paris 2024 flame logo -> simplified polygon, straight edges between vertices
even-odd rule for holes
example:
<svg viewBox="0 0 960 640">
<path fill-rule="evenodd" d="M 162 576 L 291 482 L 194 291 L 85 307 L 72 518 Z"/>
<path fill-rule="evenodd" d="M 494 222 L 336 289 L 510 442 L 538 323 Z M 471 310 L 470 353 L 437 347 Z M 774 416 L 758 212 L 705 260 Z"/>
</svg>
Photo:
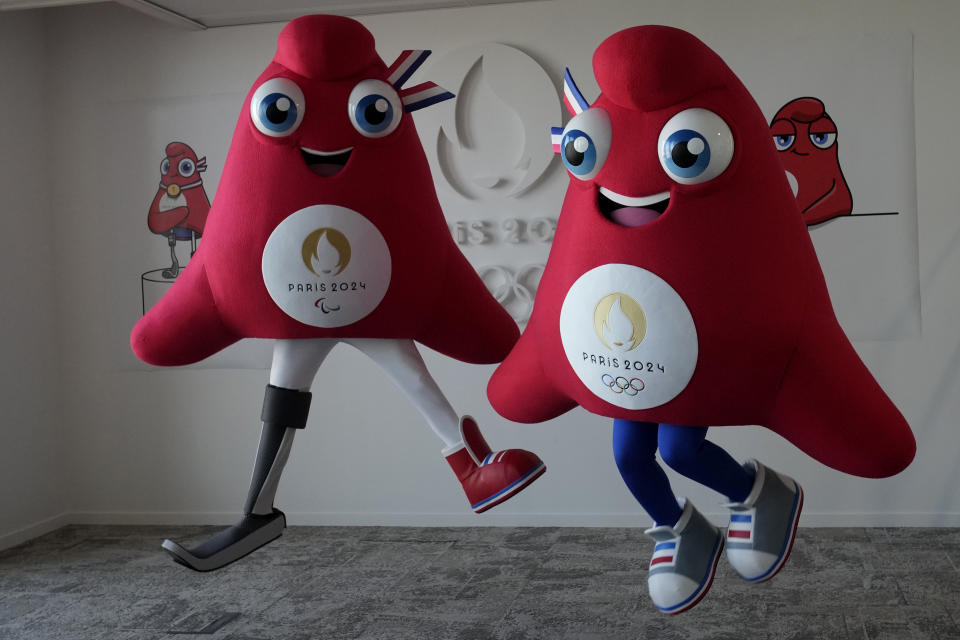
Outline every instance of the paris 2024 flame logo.
<svg viewBox="0 0 960 640">
<path fill-rule="evenodd" d="M 605 346 L 613 351 L 627 352 L 636 348 L 644 338 L 646 331 L 646 317 L 642 308 L 634 299 L 623 293 L 610 293 L 601 299 L 595 308 L 594 317 L 594 324 L 596 335 Z"/>
<path fill-rule="evenodd" d="M 613 352 L 626 353 L 637 348 L 646 336 L 647 323 L 646 316 L 640 304 L 630 296 L 619 292 L 605 295 L 597 304 L 594 311 L 594 330 L 601 343 Z M 601 377 L 601 382 L 615 394 L 636 395 L 645 389 L 645 384 L 642 378 L 635 376 L 615 376 L 605 372 Z"/>
<path fill-rule="evenodd" d="M 322 227 L 311 232 L 304 241 L 302 247 L 302 256 L 304 264 L 316 276 L 332 275 L 338 275 L 346 269 L 350 261 L 351 255 L 351 245 L 345 234 L 332 227 Z"/>
</svg>

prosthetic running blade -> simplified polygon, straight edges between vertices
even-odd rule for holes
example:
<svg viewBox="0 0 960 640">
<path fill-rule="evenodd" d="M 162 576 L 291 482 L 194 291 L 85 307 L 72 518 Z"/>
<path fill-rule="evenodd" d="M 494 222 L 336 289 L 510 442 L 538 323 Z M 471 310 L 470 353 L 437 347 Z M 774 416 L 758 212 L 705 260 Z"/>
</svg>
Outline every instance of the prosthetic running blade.
<svg viewBox="0 0 960 640">
<path fill-rule="evenodd" d="M 285 514 L 281 511 L 275 508 L 272 514 L 262 515 L 250 514 L 243 517 L 240 522 L 220 532 L 193 549 L 187 549 L 171 539 L 164 540 L 162 547 L 176 562 L 196 571 L 205 572 L 216 570 L 242 558 L 279 537 L 286 526 Z"/>
</svg>

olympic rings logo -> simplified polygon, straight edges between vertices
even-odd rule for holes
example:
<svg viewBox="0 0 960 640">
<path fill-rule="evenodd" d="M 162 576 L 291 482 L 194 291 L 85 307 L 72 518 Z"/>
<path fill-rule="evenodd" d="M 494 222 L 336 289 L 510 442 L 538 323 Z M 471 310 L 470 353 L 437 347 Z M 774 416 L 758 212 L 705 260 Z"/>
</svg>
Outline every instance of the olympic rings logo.
<svg viewBox="0 0 960 640">
<path fill-rule="evenodd" d="M 609 374 L 603 374 L 601 378 L 602 384 L 610 389 L 614 394 L 624 394 L 628 396 L 635 396 L 645 389 L 645 384 L 641 378 L 634 378 L 628 379 L 622 376 L 613 377 Z"/>
<path fill-rule="evenodd" d="M 536 291 L 545 267 L 545 264 L 529 264 L 518 268 L 514 271 L 510 268 L 498 265 L 489 265 L 478 268 L 477 272 L 489 291 L 519 325 L 525 325 L 529 319 L 532 312 Z"/>
</svg>

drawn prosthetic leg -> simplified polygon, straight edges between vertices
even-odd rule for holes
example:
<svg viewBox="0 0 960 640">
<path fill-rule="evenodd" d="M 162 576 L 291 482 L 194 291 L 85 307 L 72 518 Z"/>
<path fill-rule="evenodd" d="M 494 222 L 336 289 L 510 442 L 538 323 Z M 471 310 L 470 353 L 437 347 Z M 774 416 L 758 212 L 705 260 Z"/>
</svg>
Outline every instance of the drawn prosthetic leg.
<svg viewBox="0 0 960 640">
<path fill-rule="evenodd" d="M 288 458 L 296 431 L 306 426 L 311 395 L 308 391 L 320 365 L 339 340 L 335 339 L 277 340 L 262 412 L 263 427 L 252 480 L 241 520 L 190 551 L 172 540 L 164 540 L 163 547 L 177 562 L 197 571 L 215 570 L 239 559 L 279 537 L 286 525 L 284 513 L 273 506 L 281 475 Z M 482 512 L 511 497 L 530 484 L 546 470 L 537 455 L 521 450 L 509 450 L 492 453 L 472 418 L 459 419 L 429 373 L 412 340 L 351 339 L 346 341 L 375 360 L 411 400 L 446 446 L 444 453 L 461 483 L 474 510 Z"/>
<path fill-rule="evenodd" d="M 547 468 L 537 455 L 524 450 L 512 449 L 493 452 L 484 439 L 475 420 L 469 416 L 459 418 L 429 373 L 418 350 L 412 340 L 369 340 L 348 340 L 375 360 L 410 399 L 445 445 L 442 453 L 462 486 L 471 507 L 476 513 L 481 513 L 514 496 L 544 473 Z"/>
<path fill-rule="evenodd" d="M 803 491 L 799 484 L 790 477 L 780 474 L 754 460 L 750 460 L 743 466 L 753 469 L 755 474 L 753 487 L 746 499 L 739 503 L 731 503 L 726 505 L 731 511 L 727 535 L 727 557 L 731 565 L 743 579 L 752 582 L 761 582 L 771 579 L 784 566 L 791 552 L 803 503 Z"/>
<path fill-rule="evenodd" d="M 163 270 L 160 274 L 167 279 L 173 279 L 177 277 L 180 271 L 180 267 L 176 252 L 176 236 L 173 230 L 172 230 L 167 233 L 168 244 L 172 262 L 171 266 Z"/>
<path fill-rule="evenodd" d="M 188 550 L 172 540 L 165 540 L 162 546 L 177 562 L 197 571 L 209 571 L 221 568 L 243 557 L 279 537 L 286 525 L 285 514 L 273 506 L 281 475 L 288 458 L 296 431 L 306 427 L 311 395 L 308 391 L 320 364 L 335 344 L 336 340 L 281 340 L 276 343 L 270 377 L 270 382 L 267 386 L 261 416 L 263 425 L 251 483 L 241 520 L 236 524 L 220 532 L 195 548 Z"/>
</svg>

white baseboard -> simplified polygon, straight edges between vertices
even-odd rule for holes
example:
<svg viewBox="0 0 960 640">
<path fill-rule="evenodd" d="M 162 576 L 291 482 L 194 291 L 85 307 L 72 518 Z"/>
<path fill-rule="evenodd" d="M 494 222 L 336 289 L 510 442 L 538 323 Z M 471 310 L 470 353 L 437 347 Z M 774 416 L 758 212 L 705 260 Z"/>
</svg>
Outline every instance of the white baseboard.
<svg viewBox="0 0 960 640">
<path fill-rule="evenodd" d="M 10 532 L 4 533 L 0 533 L 0 550 L 16 546 L 56 530 L 71 523 L 71 514 L 67 513 L 63 513 L 58 515 Z"/>
<path fill-rule="evenodd" d="M 70 514 L 71 520 L 69 524 L 82 525 L 155 525 L 172 526 L 195 525 L 229 525 L 235 523 L 239 516 L 239 512 L 118 512 L 96 511 L 83 511 Z"/>
<path fill-rule="evenodd" d="M 648 528 L 652 523 L 648 517 L 632 513 L 579 514 L 561 513 L 493 513 L 475 514 L 471 512 L 447 513 L 295 512 L 287 513 L 288 524 L 292 526 L 383 526 L 450 527 L 518 526 L 529 527 L 621 527 Z M 208 525 L 226 526 L 235 523 L 240 513 L 232 512 L 105 512 L 86 511 L 65 513 L 8 533 L 0 533 L 0 550 L 10 548 L 68 525 L 156 525 L 163 526 Z M 960 527 L 960 513 L 813 513 L 802 514 L 800 527 Z M 727 513 L 709 511 L 706 516 L 718 526 L 726 526 Z"/>
<path fill-rule="evenodd" d="M 293 512 L 286 512 L 288 524 L 294 526 L 384 526 L 449 527 L 517 526 L 532 527 L 649 527 L 652 523 L 648 517 L 640 513 L 502 513 L 488 512 L 480 515 L 466 511 L 457 513 Z M 960 513 L 868 513 L 804 512 L 799 526 L 806 527 L 960 527 Z M 60 517 L 67 519 L 63 524 L 106 525 L 229 525 L 237 521 L 240 512 L 75 512 Z M 718 526 L 726 526 L 728 515 L 727 511 L 715 511 L 704 514 Z"/>
<path fill-rule="evenodd" d="M 647 515 L 638 513 L 610 513 L 588 514 L 552 513 L 501 514 L 491 513 L 478 514 L 468 513 L 403 513 L 397 514 L 375 513 L 287 513 L 289 525 L 320 526 L 326 525 L 347 526 L 437 526 L 455 527 L 468 526 L 587 527 L 620 527 L 649 528 L 653 523 Z M 960 527 L 960 513 L 803 513 L 799 526 L 808 527 Z M 730 512 L 718 511 L 704 514 L 718 526 L 726 527 Z"/>
</svg>

